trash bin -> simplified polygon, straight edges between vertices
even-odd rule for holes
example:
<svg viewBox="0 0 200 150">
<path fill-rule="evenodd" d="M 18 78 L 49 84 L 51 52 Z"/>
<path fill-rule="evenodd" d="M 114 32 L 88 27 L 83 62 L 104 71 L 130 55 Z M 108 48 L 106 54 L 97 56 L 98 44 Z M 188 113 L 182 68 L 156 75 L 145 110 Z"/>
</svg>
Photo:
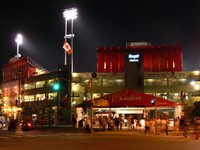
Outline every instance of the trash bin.
<svg viewBox="0 0 200 150">
<path fill-rule="evenodd" d="M 78 126 L 79 127 L 83 127 L 83 119 L 79 121 Z"/>
</svg>

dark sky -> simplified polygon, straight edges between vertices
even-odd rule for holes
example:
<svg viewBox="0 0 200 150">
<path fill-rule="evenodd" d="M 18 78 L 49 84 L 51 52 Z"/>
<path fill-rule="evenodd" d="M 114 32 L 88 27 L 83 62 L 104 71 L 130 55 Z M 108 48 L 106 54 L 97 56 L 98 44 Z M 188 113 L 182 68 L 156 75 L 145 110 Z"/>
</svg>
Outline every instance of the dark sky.
<svg viewBox="0 0 200 150">
<path fill-rule="evenodd" d="M 183 51 L 183 67 L 184 71 L 200 69 L 200 0 L 73 0 L 75 1 L 67 0 L 2 0 L 0 7 L 1 24 L 0 27 L 0 67 L 3 64 L 8 62 L 10 58 L 16 55 L 16 47 L 15 38 L 18 32 L 24 36 L 24 42 L 20 49 L 22 56 L 30 56 L 48 70 L 55 70 L 58 64 L 64 64 L 64 49 L 62 49 L 64 33 L 64 25 L 63 10 L 68 8 L 75 7 L 78 9 L 78 18 L 74 22 L 74 32 L 75 36 L 74 41 L 74 71 L 78 72 L 89 71 L 96 71 L 96 49 L 100 46 L 123 46 L 126 42 L 135 41 L 143 41 L 152 42 L 152 44 L 181 44 Z"/>
</svg>

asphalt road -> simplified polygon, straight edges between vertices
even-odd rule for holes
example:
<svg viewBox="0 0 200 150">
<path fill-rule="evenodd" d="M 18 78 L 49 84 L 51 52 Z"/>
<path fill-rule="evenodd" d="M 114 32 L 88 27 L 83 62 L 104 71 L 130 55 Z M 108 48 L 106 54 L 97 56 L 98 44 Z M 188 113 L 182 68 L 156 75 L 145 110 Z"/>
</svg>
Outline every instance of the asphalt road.
<svg viewBox="0 0 200 150">
<path fill-rule="evenodd" d="M 170 136 L 162 135 L 146 135 L 142 132 L 130 131 L 116 131 L 112 132 L 108 131 L 104 132 L 96 132 L 91 134 L 87 134 L 80 132 L 71 133 L 64 131 L 49 131 L 35 131 L 23 132 L 23 136 L 15 134 L 15 132 L 1 131 L 0 134 L 0 150 L 139 150 L 137 149 L 144 150 L 200 150 L 200 140 L 194 140 L 194 137 L 185 138 L 182 136 L 178 136 L 168 135 Z"/>
</svg>

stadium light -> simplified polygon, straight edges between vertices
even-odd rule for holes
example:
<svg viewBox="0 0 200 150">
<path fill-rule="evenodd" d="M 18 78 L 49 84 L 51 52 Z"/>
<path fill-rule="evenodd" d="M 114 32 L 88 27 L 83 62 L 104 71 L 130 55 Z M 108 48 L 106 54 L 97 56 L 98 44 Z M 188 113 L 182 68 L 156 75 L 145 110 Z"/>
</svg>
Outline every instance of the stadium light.
<svg viewBox="0 0 200 150">
<path fill-rule="evenodd" d="M 17 44 L 17 55 L 16 56 L 18 60 L 21 56 L 19 53 L 19 45 L 21 45 L 23 41 L 22 39 L 22 35 L 20 34 L 18 34 L 15 40 L 15 41 Z"/>
<path fill-rule="evenodd" d="M 65 35 L 64 37 L 67 42 L 67 39 L 70 39 L 71 41 L 71 47 L 73 51 L 73 39 L 75 35 L 73 33 L 73 20 L 77 18 L 77 9 L 75 8 L 71 8 L 69 9 L 65 9 L 63 12 L 63 16 L 65 19 Z M 67 21 L 70 20 L 71 20 L 71 34 L 67 34 Z M 72 51 L 71 58 L 71 68 L 73 74 L 73 53 Z M 64 63 L 66 66 L 67 62 L 67 53 L 65 50 L 65 63 Z"/>
</svg>

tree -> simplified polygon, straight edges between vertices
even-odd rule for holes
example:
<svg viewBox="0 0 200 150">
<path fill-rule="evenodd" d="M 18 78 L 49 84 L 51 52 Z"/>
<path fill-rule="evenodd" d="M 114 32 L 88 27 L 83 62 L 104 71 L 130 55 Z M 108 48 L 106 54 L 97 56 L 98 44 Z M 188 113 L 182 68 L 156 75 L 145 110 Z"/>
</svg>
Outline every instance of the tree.
<svg viewBox="0 0 200 150">
<path fill-rule="evenodd" d="M 194 105 L 193 103 L 194 107 L 192 111 L 192 115 L 195 117 L 199 116 L 198 117 L 200 116 L 200 101 L 196 101 L 195 103 L 194 101 Z"/>
<path fill-rule="evenodd" d="M 23 119 L 27 120 L 31 120 L 33 111 L 32 108 L 28 107 L 30 106 L 25 106 L 22 110 L 21 114 Z"/>
</svg>

